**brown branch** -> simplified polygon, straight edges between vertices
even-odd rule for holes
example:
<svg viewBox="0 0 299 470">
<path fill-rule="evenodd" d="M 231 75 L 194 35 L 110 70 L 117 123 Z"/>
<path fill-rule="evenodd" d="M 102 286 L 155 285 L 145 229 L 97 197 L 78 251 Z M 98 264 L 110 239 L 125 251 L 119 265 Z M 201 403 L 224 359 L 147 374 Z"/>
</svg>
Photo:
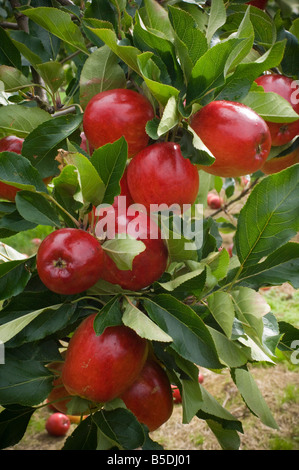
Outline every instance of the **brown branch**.
<svg viewBox="0 0 299 470">
<path fill-rule="evenodd" d="M 0 25 L 3 29 L 7 29 L 18 30 L 19 28 L 18 24 L 17 23 L 7 22 L 1 22 Z"/>
</svg>

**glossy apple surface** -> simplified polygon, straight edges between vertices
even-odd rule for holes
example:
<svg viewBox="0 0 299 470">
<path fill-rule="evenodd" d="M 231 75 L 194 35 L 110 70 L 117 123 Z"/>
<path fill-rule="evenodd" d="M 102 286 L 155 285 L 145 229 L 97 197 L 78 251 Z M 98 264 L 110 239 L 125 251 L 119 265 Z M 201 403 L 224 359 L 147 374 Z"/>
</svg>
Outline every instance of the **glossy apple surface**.
<svg viewBox="0 0 299 470">
<path fill-rule="evenodd" d="M 137 417 L 138 421 L 144 424 L 148 427 L 149 431 L 153 431 L 157 429 L 169 419 L 173 410 L 173 399 L 171 386 L 167 375 L 162 367 L 152 360 L 148 359 L 139 376 L 130 388 L 127 389 L 121 397 L 128 409 Z"/>
<path fill-rule="evenodd" d="M 103 250 L 98 240 L 93 236 L 83 230 L 72 228 L 64 228 L 52 232 L 43 240 L 38 249 L 37 254 L 37 270 L 41 280 L 49 290 L 60 294 L 69 295 L 85 291 L 96 283 L 102 274 L 103 264 Z"/>
<path fill-rule="evenodd" d="M 58 412 L 51 415 L 50 415 L 46 422 L 45 426 L 47 431 L 50 435 L 59 437 L 60 436 L 64 436 L 68 431 L 70 427 L 70 419 L 65 414 Z"/>
<path fill-rule="evenodd" d="M 265 92 L 274 92 L 281 96 L 292 105 L 295 112 L 299 115 L 299 86 L 292 78 L 277 74 L 270 74 L 258 77 L 255 81 L 258 85 L 262 86 Z M 281 146 L 289 142 L 297 135 L 299 135 L 299 119 L 291 123 L 281 123 L 267 122 L 271 134 L 272 144 L 274 146 Z"/>
<path fill-rule="evenodd" d="M 263 10 L 266 8 L 268 1 L 269 0 L 253 0 L 249 2 L 245 2 L 248 4 L 256 7 Z"/>
<path fill-rule="evenodd" d="M 235 177 L 247 175 L 259 170 L 268 157 L 271 147 L 271 136 L 266 122 L 256 113 L 252 109 L 241 103 L 220 100 L 211 102 L 199 110 L 192 116 L 190 124 L 193 129 L 216 159 L 211 166 L 201 166 L 200 168 L 208 173 L 224 177 Z"/>
<path fill-rule="evenodd" d="M 128 166 L 128 173 L 127 177 L 130 194 L 135 202 L 144 205 L 147 210 L 151 210 L 151 205 L 156 204 L 166 204 L 169 206 L 176 204 L 182 208 L 184 204 L 193 204 L 197 197 L 199 186 L 199 179 L 197 167 L 191 163 L 189 159 L 183 157 L 181 151 L 179 144 L 171 142 L 159 142 L 147 147 L 137 154 L 130 162 Z"/>
<path fill-rule="evenodd" d="M 119 285 L 124 289 L 134 291 L 142 289 L 148 286 L 160 278 L 166 269 L 168 261 L 168 251 L 165 243 L 161 236 L 160 230 L 156 223 L 145 213 L 139 212 L 135 215 L 130 216 L 125 214 L 120 214 L 116 213 L 114 229 L 116 234 L 126 233 L 132 237 L 142 241 L 145 246 L 145 250 L 134 257 L 131 270 L 120 270 L 110 256 L 104 252 L 104 266 L 102 278 L 110 283 Z"/>
<path fill-rule="evenodd" d="M 154 117 L 154 111 L 149 101 L 142 95 L 133 90 L 127 89 L 114 89 L 99 93 L 90 100 L 85 109 L 83 117 L 83 127 L 86 137 L 91 145 L 96 148 L 115 141 L 124 136 L 128 144 L 128 152 L 129 158 L 148 145 L 149 137 L 145 131 L 146 123 Z"/>
<path fill-rule="evenodd" d="M 299 163 L 299 148 L 298 148 L 288 154 L 282 157 L 277 158 L 273 158 L 265 162 L 261 169 L 262 172 L 268 175 L 271 174 L 279 172 L 297 163 Z"/>
<path fill-rule="evenodd" d="M 17 154 L 21 154 L 24 139 L 16 136 L 8 136 L 0 139 L 0 152 L 8 151 L 13 152 Z M 0 182 L 0 198 L 10 201 L 14 201 L 17 193 L 20 189 L 2 182 Z"/>
<path fill-rule="evenodd" d="M 119 396 L 136 380 L 142 369 L 147 358 L 148 348 L 147 341 L 136 334 L 134 330 L 123 325 L 107 327 L 101 335 L 96 336 L 93 325 L 96 313 L 85 318 L 76 330 L 70 340 L 62 372 L 62 380 L 65 387 L 70 394 L 79 396 L 95 402 L 101 403 L 109 401 Z"/>
</svg>

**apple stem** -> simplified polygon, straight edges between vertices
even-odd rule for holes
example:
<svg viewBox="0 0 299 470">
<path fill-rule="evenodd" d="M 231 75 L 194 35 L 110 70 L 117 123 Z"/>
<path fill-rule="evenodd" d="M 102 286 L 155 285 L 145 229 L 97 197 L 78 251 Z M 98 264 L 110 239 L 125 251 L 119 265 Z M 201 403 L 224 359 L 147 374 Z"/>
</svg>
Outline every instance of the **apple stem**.
<svg viewBox="0 0 299 470">
<path fill-rule="evenodd" d="M 80 222 L 76 219 L 62 206 L 57 202 L 53 196 L 49 195 L 47 195 L 47 198 L 52 202 L 62 211 L 70 218 L 77 228 L 80 228 L 81 226 Z"/>
</svg>

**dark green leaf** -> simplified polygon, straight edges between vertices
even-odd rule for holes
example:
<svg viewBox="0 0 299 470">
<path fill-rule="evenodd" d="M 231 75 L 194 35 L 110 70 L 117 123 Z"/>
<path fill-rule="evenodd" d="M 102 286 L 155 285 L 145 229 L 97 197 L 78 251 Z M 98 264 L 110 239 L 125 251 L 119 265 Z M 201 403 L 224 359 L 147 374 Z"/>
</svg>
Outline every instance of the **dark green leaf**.
<svg viewBox="0 0 299 470">
<path fill-rule="evenodd" d="M 75 429 L 71 435 L 67 438 L 61 450 L 97 450 L 97 444 L 98 430 L 96 425 L 90 416 L 86 417 Z"/>
<path fill-rule="evenodd" d="M 98 313 L 95 318 L 94 323 L 94 328 L 96 335 L 100 335 L 104 332 L 105 328 L 111 326 L 116 325 L 120 325 L 122 322 L 122 313 L 120 304 L 118 296 L 115 296 L 109 301 L 107 303 Z"/>
<path fill-rule="evenodd" d="M 11 298 L 9 297 L 15 296 L 22 292 L 31 277 L 31 271 L 35 264 L 35 260 L 32 258 L 27 260 L 21 260 L 9 261 L 5 263 L 0 264 L 0 300 Z"/>
<path fill-rule="evenodd" d="M 57 212 L 54 208 L 48 201 L 45 197 L 40 194 L 34 193 L 30 191 L 20 191 L 16 196 L 16 204 L 18 212 L 27 220 L 38 225 L 43 225 L 56 227 L 60 227 L 61 225 Z"/>
<path fill-rule="evenodd" d="M 35 410 L 35 408 L 27 407 L 23 407 L 16 405 L 8 406 L 1 412 L 0 417 L 0 448 L 3 449 L 16 444 L 22 439 L 26 430 L 31 417 Z"/>
</svg>

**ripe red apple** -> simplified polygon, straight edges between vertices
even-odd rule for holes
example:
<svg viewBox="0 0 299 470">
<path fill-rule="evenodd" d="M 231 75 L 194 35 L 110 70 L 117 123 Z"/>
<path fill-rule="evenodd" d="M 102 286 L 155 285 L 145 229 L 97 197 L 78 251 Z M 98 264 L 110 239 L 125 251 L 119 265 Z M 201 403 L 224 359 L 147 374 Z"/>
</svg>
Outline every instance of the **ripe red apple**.
<svg viewBox="0 0 299 470">
<path fill-rule="evenodd" d="M 297 163 L 299 163 L 299 148 L 296 148 L 295 150 L 289 153 L 289 154 L 282 157 L 277 158 L 273 158 L 265 162 L 261 169 L 262 172 L 268 175 L 271 174 L 279 172 Z"/>
<path fill-rule="evenodd" d="M 166 204 L 170 206 L 177 203 L 181 208 L 185 204 L 193 204 L 197 197 L 199 186 L 199 179 L 197 167 L 191 163 L 189 159 L 183 157 L 181 151 L 179 144 L 171 142 L 160 142 L 147 147 L 137 154 L 129 163 L 127 179 L 130 192 L 135 203 L 143 204 L 150 211 L 150 204 Z"/>
<path fill-rule="evenodd" d="M 212 209 L 218 209 L 221 207 L 222 207 L 224 201 L 223 200 L 219 195 L 212 193 L 208 193 L 207 198 L 207 202 L 208 206 Z"/>
<path fill-rule="evenodd" d="M 153 431 L 157 429 L 169 419 L 173 410 L 173 402 L 171 386 L 167 375 L 163 368 L 155 361 L 151 360 L 147 360 L 140 374 L 137 379 L 121 396 L 127 408 L 137 417 L 138 421 L 144 424 L 148 427 L 149 431 Z"/>
<path fill-rule="evenodd" d="M 278 74 L 269 74 L 258 77 L 255 81 L 258 85 L 262 86 L 265 92 L 274 92 L 281 96 L 291 104 L 295 112 L 299 115 L 299 85 L 292 78 Z M 267 122 L 271 134 L 272 144 L 274 146 L 281 146 L 289 142 L 297 135 L 299 135 L 299 119 L 291 123 L 281 123 Z"/>
<path fill-rule="evenodd" d="M 182 403 L 182 399 L 180 391 L 178 387 L 174 385 L 171 385 L 173 397 L 173 401 L 175 404 L 179 404 Z"/>
<path fill-rule="evenodd" d="M 96 283 L 102 274 L 103 264 L 103 251 L 99 242 L 93 235 L 80 229 L 72 228 L 64 228 L 52 232 L 43 240 L 38 249 L 37 254 L 37 271 L 42 282 L 52 291 L 60 294 L 69 295 L 85 291 Z"/>
<path fill-rule="evenodd" d="M 200 372 L 199 372 L 198 377 L 198 381 L 201 385 L 204 381 L 204 375 Z"/>
<path fill-rule="evenodd" d="M 100 403 L 109 401 L 119 396 L 136 380 L 142 369 L 146 360 L 148 352 L 148 344 L 146 340 L 138 336 L 133 329 L 123 325 L 107 327 L 101 335 L 96 335 L 94 329 L 94 320 L 96 313 L 85 318 L 75 331 L 70 340 L 62 372 L 62 381 L 67 391 L 72 395 L 77 395 L 92 401 Z"/>
<path fill-rule="evenodd" d="M 115 141 L 124 136 L 128 145 L 128 156 L 131 157 L 148 145 L 149 138 L 145 129 L 147 121 L 153 119 L 154 115 L 154 111 L 149 101 L 142 95 L 133 90 L 127 89 L 114 89 L 99 93 L 90 100 L 85 109 L 83 117 L 83 127 L 86 137 L 91 145 L 96 148 Z"/>
<path fill-rule="evenodd" d="M 69 417 L 62 413 L 58 412 L 56 412 L 49 416 L 46 422 L 45 426 L 48 433 L 52 436 L 64 436 L 68 431 L 70 427 L 70 421 Z"/>
<path fill-rule="evenodd" d="M 16 153 L 21 154 L 24 139 L 16 136 L 11 135 L 0 139 L 0 152 L 8 151 Z M 0 182 L 0 198 L 13 202 L 17 193 L 20 189 L 16 188 L 15 187 L 2 182 Z"/>
<path fill-rule="evenodd" d="M 263 10 L 265 9 L 268 2 L 268 0 L 253 0 L 246 3 L 247 4 L 248 4 L 256 7 Z"/>
<path fill-rule="evenodd" d="M 168 251 L 158 226 L 147 214 L 140 212 L 134 215 L 120 214 L 116 211 L 115 224 L 113 228 L 116 234 L 126 233 L 132 237 L 142 241 L 145 246 L 145 250 L 135 256 L 132 266 L 132 270 L 125 270 L 119 269 L 113 260 L 104 251 L 104 266 L 102 278 L 110 283 L 120 285 L 123 289 L 135 291 L 145 288 L 160 278 L 166 269 L 168 261 Z M 110 217 L 113 217 L 114 223 L 114 210 L 108 216 L 108 222 Z"/>
<path fill-rule="evenodd" d="M 240 103 L 220 100 L 211 102 L 203 107 L 192 116 L 190 124 L 193 129 L 216 159 L 211 166 L 199 166 L 200 169 L 212 174 L 224 177 L 235 177 L 247 175 L 259 170 L 268 156 L 271 148 L 271 139 L 270 132 L 266 123 L 260 116 L 247 106 Z"/>
<path fill-rule="evenodd" d="M 87 141 L 86 136 L 84 132 L 81 132 L 80 136 L 81 138 L 81 142 L 80 146 L 87 154 L 92 155 L 94 149 Z"/>
</svg>

